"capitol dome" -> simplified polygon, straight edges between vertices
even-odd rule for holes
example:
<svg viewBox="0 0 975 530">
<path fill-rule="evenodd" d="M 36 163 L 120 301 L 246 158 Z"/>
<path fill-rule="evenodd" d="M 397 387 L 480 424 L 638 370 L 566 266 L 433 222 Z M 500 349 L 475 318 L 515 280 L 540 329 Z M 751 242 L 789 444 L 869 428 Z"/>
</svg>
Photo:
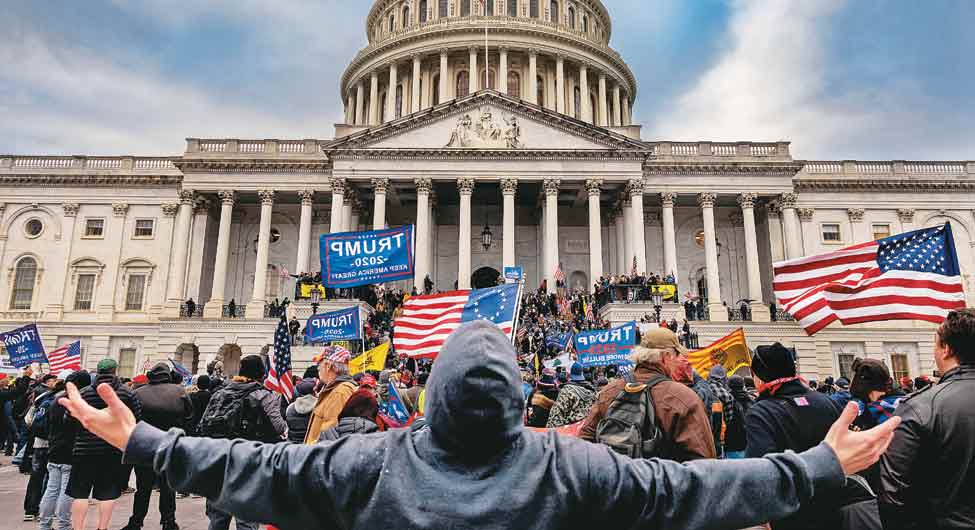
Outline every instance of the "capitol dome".
<svg viewBox="0 0 975 530">
<path fill-rule="evenodd" d="M 341 78 L 341 92 L 345 107 L 345 123 L 356 127 L 377 125 L 488 88 L 595 125 L 620 128 L 631 124 L 631 108 L 636 92 L 636 79 L 620 55 L 609 46 L 612 29 L 609 13 L 600 0 L 376 0 L 366 20 L 368 45 L 355 56 Z"/>
</svg>

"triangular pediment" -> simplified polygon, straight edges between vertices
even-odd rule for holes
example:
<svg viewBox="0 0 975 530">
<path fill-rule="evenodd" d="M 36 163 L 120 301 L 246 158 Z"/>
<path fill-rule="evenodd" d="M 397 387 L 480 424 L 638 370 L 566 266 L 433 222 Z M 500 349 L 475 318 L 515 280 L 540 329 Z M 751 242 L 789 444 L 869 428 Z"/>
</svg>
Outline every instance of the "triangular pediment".
<svg viewBox="0 0 975 530">
<path fill-rule="evenodd" d="M 491 91 L 482 91 L 473 95 L 457 99 L 336 140 L 323 146 L 324 152 L 348 150 L 456 150 L 460 152 L 472 150 L 549 151 L 645 151 L 650 149 L 641 142 L 541 107 Z"/>
</svg>

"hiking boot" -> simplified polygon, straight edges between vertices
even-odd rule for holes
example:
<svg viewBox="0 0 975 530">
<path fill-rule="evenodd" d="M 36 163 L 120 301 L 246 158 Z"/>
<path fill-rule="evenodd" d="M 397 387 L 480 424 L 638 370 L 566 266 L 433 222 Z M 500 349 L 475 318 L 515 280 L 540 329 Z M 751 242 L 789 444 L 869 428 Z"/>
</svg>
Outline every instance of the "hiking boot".
<svg viewBox="0 0 975 530">
<path fill-rule="evenodd" d="M 162 530 L 180 530 L 180 528 L 177 523 L 173 521 L 174 522 L 162 523 Z"/>
<path fill-rule="evenodd" d="M 122 494 L 125 495 L 131 494 L 135 493 L 135 489 L 130 487 L 126 487 L 122 490 Z"/>
<path fill-rule="evenodd" d="M 131 522 L 128 523 L 128 524 L 119 530 L 140 530 L 142 529 L 142 525 L 137 525 Z"/>
<path fill-rule="evenodd" d="M 32 522 L 36 520 L 37 519 L 37 515 L 33 514 L 25 514 L 23 517 L 23 521 L 26 522 Z"/>
</svg>

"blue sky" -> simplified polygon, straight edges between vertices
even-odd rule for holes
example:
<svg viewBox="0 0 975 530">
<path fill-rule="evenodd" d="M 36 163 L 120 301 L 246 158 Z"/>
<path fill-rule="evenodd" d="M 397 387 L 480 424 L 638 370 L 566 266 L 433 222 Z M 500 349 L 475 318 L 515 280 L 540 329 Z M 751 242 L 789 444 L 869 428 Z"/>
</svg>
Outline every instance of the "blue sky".
<svg viewBox="0 0 975 530">
<path fill-rule="evenodd" d="M 808 159 L 975 159 L 975 71 L 971 68 L 975 39 L 970 27 L 975 17 L 975 2 L 964 0 L 754 0 L 604 0 L 614 20 L 613 46 L 626 58 L 640 83 L 635 115 L 646 139 L 697 140 L 792 140 L 794 157 Z M 364 18 L 372 2 L 362 0 L 5 0 L 0 5 L 5 30 L 0 33 L 0 153 L 79 154 L 179 154 L 187 137 L 329 138 L 342 114 L 337 82 L 346 64 L 364 43 Z"/>
</svg>

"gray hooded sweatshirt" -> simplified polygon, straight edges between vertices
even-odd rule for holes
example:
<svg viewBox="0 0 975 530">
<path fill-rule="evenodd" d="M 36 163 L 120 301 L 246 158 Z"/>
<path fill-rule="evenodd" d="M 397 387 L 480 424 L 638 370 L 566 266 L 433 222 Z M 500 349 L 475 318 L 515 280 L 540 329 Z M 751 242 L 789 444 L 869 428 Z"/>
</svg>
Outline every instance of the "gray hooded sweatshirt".
<svg viewBox="0 0 975 530">
<path fill-rule="evenodd" d="M 522 425 L 523 400 L 515 353 L 508 338 L 491 324 L 476 322 L 463 325 L 450 336 L 439 355 L 428 382 L 426 404 L 428 428 L 349 436 L 335 442 L 306 446 L 192 438 L 175 429 L 166 433 L 140 422 L 127 445 L 125 459 L 130 463 L 151 464 L 176 490 L 204 495 L 218 508 L 244 520 L 275 524 L 283 530 L 347 528 L 373 529 L 392 525 L 399 529 L 563 529 L 591 527 L 626 528 L 739 529 L 792 514 L 813 495 L 842 486 L 845 477 L 835 455 L 825 444 L 800 454 L 788 453 L 757 459 L 729 461 L 696 461 L 685 465 L 659 460 L 634 460 L 618 455 L 605 446 L 562 435 L 527 431 Z"/>
</svg>

